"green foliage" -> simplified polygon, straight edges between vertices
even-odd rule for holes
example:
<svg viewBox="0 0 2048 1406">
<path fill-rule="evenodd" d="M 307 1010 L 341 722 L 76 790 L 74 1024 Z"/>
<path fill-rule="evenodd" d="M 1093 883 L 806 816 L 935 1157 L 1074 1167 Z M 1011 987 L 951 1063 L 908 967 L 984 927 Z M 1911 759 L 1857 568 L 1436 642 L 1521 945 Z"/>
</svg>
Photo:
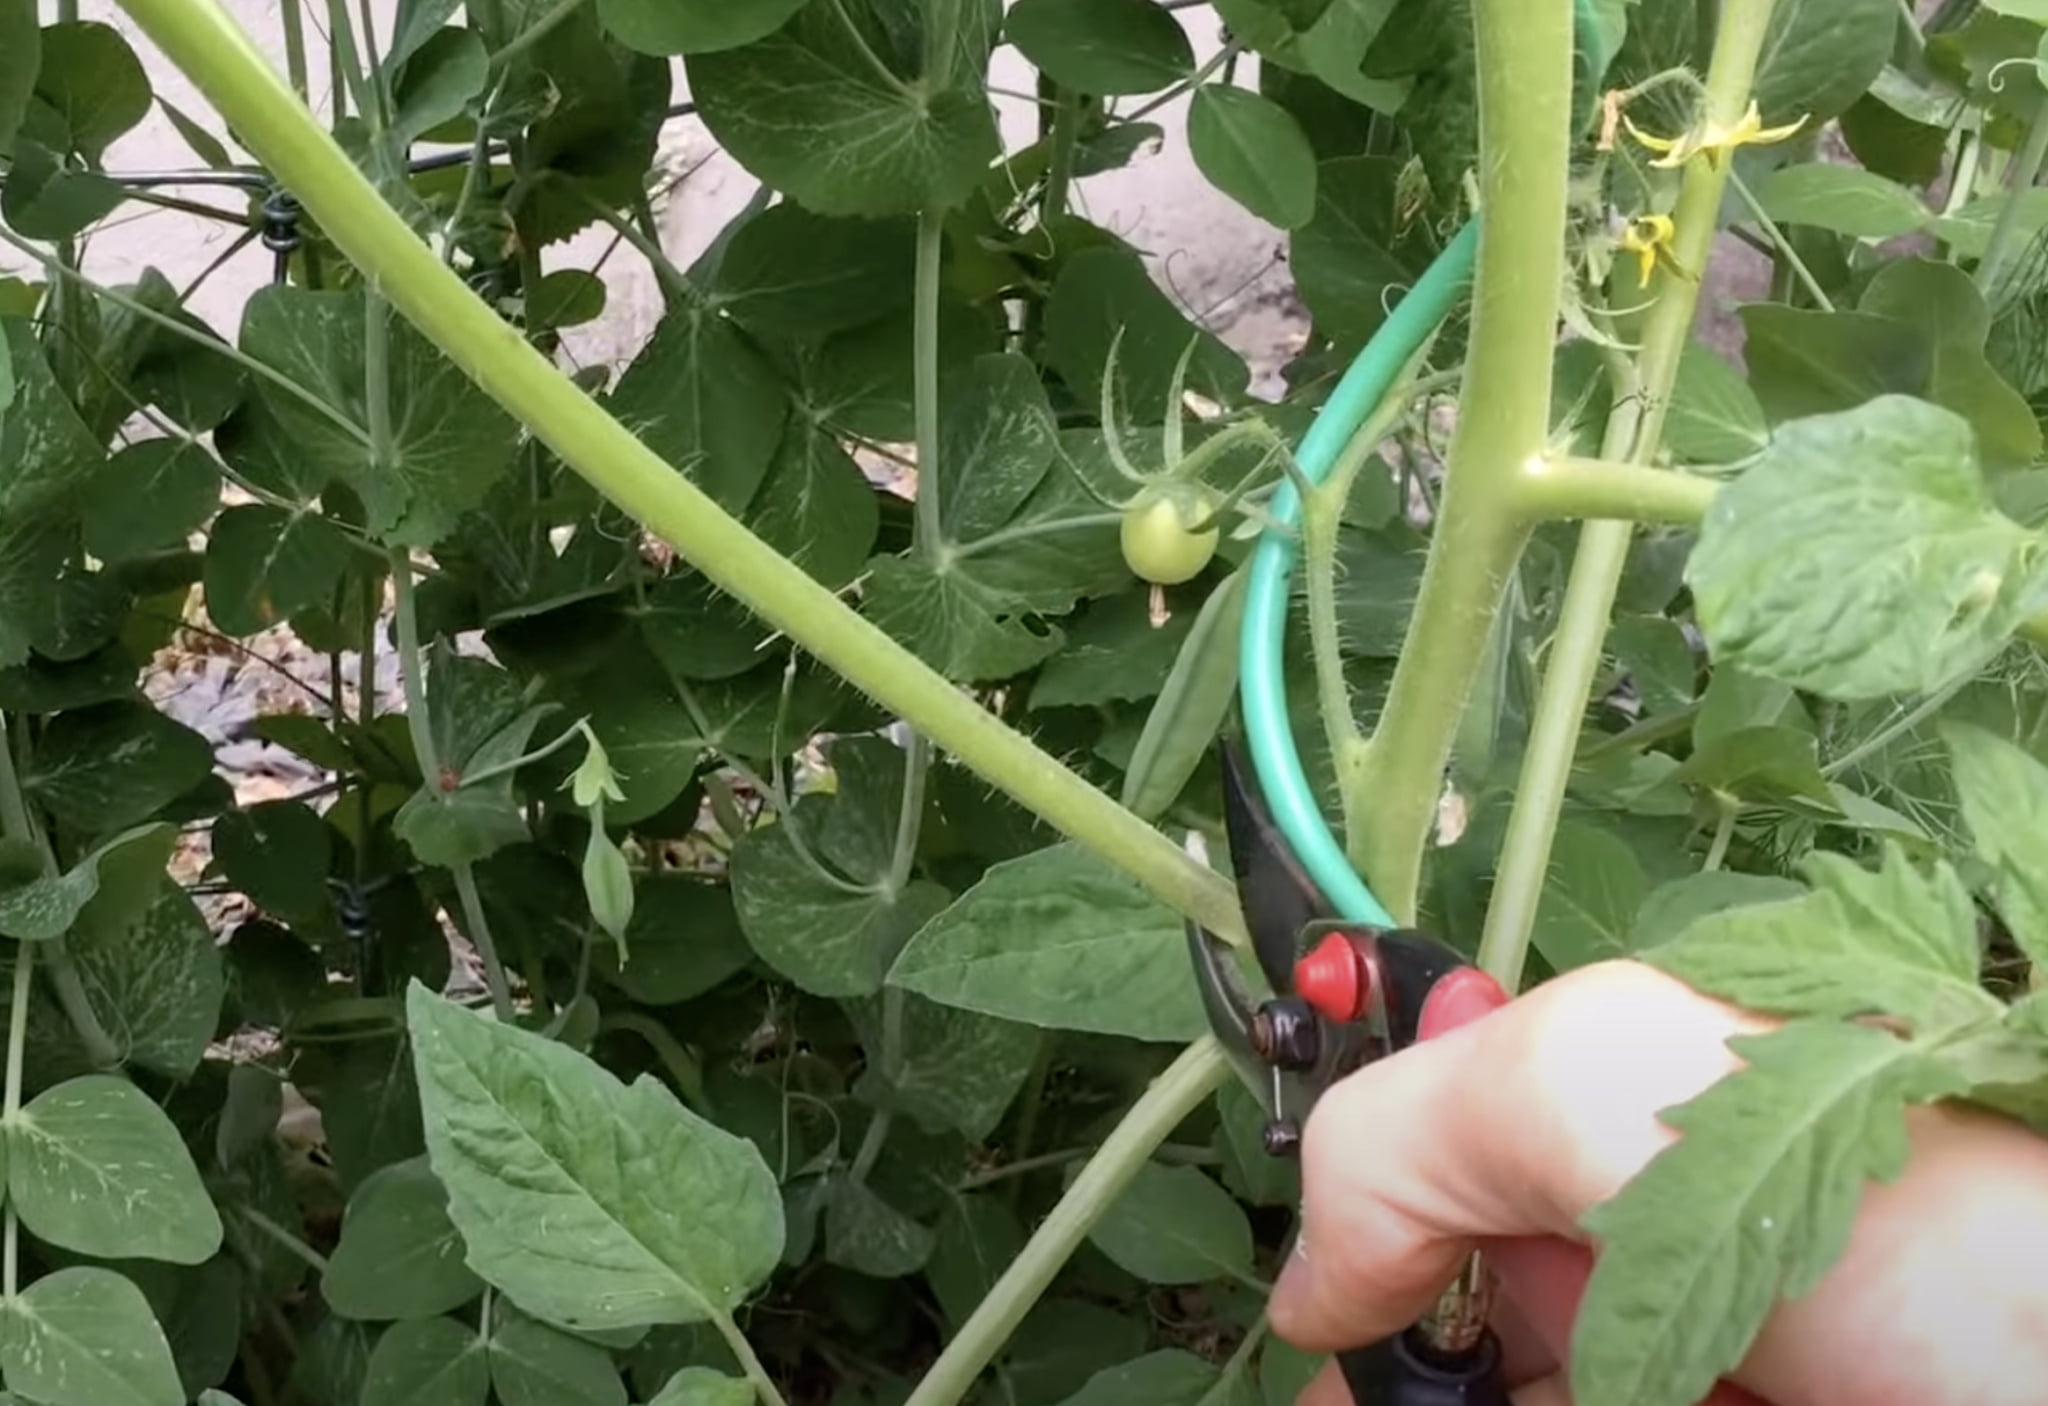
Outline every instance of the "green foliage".
<svg viewBox="0 0 2048 1406">
<path fill-rule="evenodd" d="M 1029 1406 L 1286 1406 L 1318 1367 L 1257 1322 L 1300 1196 L 1299 1169 L 1264 1152 L 1264 1087 L 1209 1084 L 1162 1122 L 1175 1049 L 1210 1030 L 1188 958 L 1187 911 L 1135 877 L 1128 839 L 1040 817 L 986 782 L 988 757 L 876 705 L 890 678 L 830 671 L 792 642 L 788 578 L 730 594 L 593 489 L 572 451 L 477 383 L 494 362 L 409 319 L 336 218 L 313 219 L 228 326 L 155 268 L 112 290 L 75 271 L 79 246 L 165 192 L 135 182 L 123 139 L 160 113 L 216 179 L 261 165 L 223 114 L 168 104 L 169 68 L 116 27 L 0 8 L 0 929 L 13 988 L 0 1172 L 10 1224 L 0 1359 L 7 1398 L 63 1406 L 736 1406 L 811 1401 Z M 1679 180 L 1625 129 L 1601 143 L 1599 91 L 1710 63 L 1729 4 L 1599 0 L 1605 85 L 1578 92 L 1563 318 L 1549 444 L 1601 456 L 1611 403 L 1669 399 L 1648 463 L 1717 490 L 1703 520 L 1637 534 L 1609 618 L 1568 629 L 1570 536 L 1547 522 L 1497 560 L 1439 533 L 1439 411 L 1473 412 L 1459 377 L 1477 324 L 1448 321 L 1343 508 L 1328 571 L 1338 657 L 1312 658 L 1300 601 L 1289 612 L 1289 706 L 1328 814 L 1358 769 L 1324 745 L 1319 707 L 1378 722 L 1404 656 L 1455 744 L 1419 924 L 1473 951 L 1491 911 L 1524 904 L 1541 977 L 1626 957 L 1792 1023 L 1739 1049 L 1745 1068 L 1666 1120 L 1683 1136 L 1586 1226 L 1602 1247 L 1571 1364 L 1579 1406 L 1685 1406 L 1746 1352 L 1774 1306 L 1829 1271 L 1865 1187 L 1899 1174 L 1909 1105 L 1967 1099 L 2048 1130 L 2048 672 L 2046 203 L 2002 185 L 2042 111 L 2042 6 L 2001 0 L 1913 42 L 1892 0 L 1775 0 L 1753 85 L 1763 123 L 1805 125 L 1732 161 L 1744 184 L 1716 213 L 1771 264 L 1725 338 L 1689 343 L 1665 388 L 1642 388 L 1644 309 L 1707 269 L 1640 286 L 1624 223 L 1673 210 Z M 850 614 L 931 667 L 984 734 L 1015 733 L 1227 875 L 1215 739 L 1234 730 L 1249 547 L 1315 408 L 1441 253 L 1486 181 L 1472 5 L 1374 0 L 792 0 L 404 1 L 389 34 L 354 33 L 344 9 L 333 136 L 412 231 L 526 344 L 569 365 L 564 331 L 637 322 L 651 333 L 620 365 L 577 366 L 595 404 Z M 1146 248 L 1094 217 L 1096 181 L 1180 141 L 1214 194 L 1278 230 L 1308 333 L 1285 365 L 1252 365 Z M 701 127 L 762 191 L 679 268 L 651 191 L 676 58 Z M 1162 481 L 1219 510 L 1192 577 L 1153 591 L 1124 556 L 1124 515 Z M 1440 636 L 1409 639 L 1426 574 L 1497 573 L 1504 597 L 1477 677 L 1448 678 Z M 1564 807 L 1529 894 L 1501 866 L 1524 768 L 1559 778 Z M 1532 730 L 1540 681 L 1592 642 L 1591 692 L 1562 736 Z M 229 724 L 182 701 L 222 661 L 283 684 Z M 1635 128 L 1670 139 L 1692 124 L 1695 88 L 1668 76 L 1628 102 Z M 596 232 L 649 258 L 662 303 L 631 310 Z M 1018 60 L 1038 79 L 1036 135 L 996 121 Z M 257 232 L 263 180 L 212 208 Z M 1116 1194 L 1077 1173 L 1118 1134 Z M 1551 266 L 1494 298 L 1496 336 Z M 259 741 L 296 780 L 250 785 Z"/>
</svg>

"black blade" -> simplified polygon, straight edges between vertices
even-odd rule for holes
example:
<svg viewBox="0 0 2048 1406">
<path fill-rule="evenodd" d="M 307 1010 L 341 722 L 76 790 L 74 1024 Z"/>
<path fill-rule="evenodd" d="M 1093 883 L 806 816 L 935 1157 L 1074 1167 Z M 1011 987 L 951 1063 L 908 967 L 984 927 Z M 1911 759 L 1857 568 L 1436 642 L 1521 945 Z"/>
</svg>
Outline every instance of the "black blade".
<svg viewBox="0 0 2048 1406">
<path fill-rule="evenodd" d="M 1234 743 L 1222 742 L 1223 788 L 1226 829 L 1239 896 L 1259 964 L 1276 996 L 1292 993 L 1292 976 L 1302 934 L 1310 923 L 1332 919 L 1327 901 L 1297 858 L 1265 804 L 1253 767 Z"/>
</svg>

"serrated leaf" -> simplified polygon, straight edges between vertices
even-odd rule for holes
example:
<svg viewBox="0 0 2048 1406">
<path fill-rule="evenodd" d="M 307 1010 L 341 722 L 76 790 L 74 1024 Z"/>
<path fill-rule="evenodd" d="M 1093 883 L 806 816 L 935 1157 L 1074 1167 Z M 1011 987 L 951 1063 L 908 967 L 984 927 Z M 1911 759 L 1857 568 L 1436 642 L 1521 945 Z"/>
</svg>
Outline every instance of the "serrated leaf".
<svg viewBox="0 0 2048 1406">
<path fill-rule="evenodd" d="M 473 1328 L 444 1317 L 399 1322 L 383 1333 L 371 1351 L 359 1406 L 484 1406 L 490 1392 L 490 1376 L 486 1345 Z"/>
<path fill-rule="evenodd" d="M 508 1306 L 501 1308 L 489 1342 L 489 1364 L 492 1383 L 502 1406 L 627 1406 L 628 1396 L 615 1366 L 604 1349 L 552 1327 Z"/>
<path fill-rule="evenodd" d="M 664 1085 L 644 1076 L 628 1086 L 577 1052 L 544 1037 L 497 1024 L 442 1000 L 415 983 L 406 995 L 429 1152 L 476 1271 L 535 1314 L 572 1329 L 704 1321 L 728 1314 L 773 1271 L 782 1250 L 784 1224 L 776 1180 L 753 1145 L 724 1132 L 687 1110 Z"/>
<path fill-rule="evenodd" d="M 1639 951 L 1671 942 L 1689 930 L 1693 923 L 1713 913 L 1802 897 L 1807 891 L 1800 883 L 1779 877 L 1718 870 L 1687 875 L 1650 890 L 1639 907 L 1627 945 L 1629 951 Z"/>
<path fill-rule="evenodd" d="M 841 6 L 808 6 L 771 36 L 746 46 L 690 56 L 687 75 L 699 116 L 721 147 L 750 172 L 819 214 L 881 216 L 956 204 L 966 196 L 1001 150 L 992 110 L 980 83 L 991 37 L 985 25 L 962 18 L 956 54 L 945 56 L 954 81 L 944 84 L 924 72 L 923 19 L 864 0 Z"/>
<path fill-rule="evenodd" d="M 747 1382 L 707 1367 L 685 1367 L 672 1376 L 647 1406 L 749 1406 L 755 1395 L 753 1387 Z"/>
<path fill-rule="evenodd" d="M 1295 229 L 1307 224 L 1316 213 L 1317 164 L 1314 150 L 1298 121 L 1286 109 L 1262 95 L 1226 84 L 1208 83 L 1196 90 L 1189 112 L 1188 138 L 1194 162 L 1209 182 L 1259 218 L 1281 229 Z"/>
<path fill-rule="evenodd" d="M 1961 1092 L 1962 1080 L 1931 1056 L 1883 1031 L 1855 1025 L 1803 1020 L 1761 1037 L 1735 1037 L 1729 1047 L 1749 1065 L 1662 1120 L 1681 1134 L 1616 1196 L 1583 1219 L 1601 1246 L 1573 1334 L 1571 1377 L 1575 1398 L 1588 1404 L 1697 1401 L 1746 1356 L 1765 1319 L 1782 1297 L 1798 1298 L 1812 1289 L 1844 1250 L 1866 1183 L 1891 1181 L 1904 1169 L 1907 1153 L 1904 1108 Z"/>
<path fill-rule="evenodd" d="M 952 1127 L 973 1143 L 983 1140 L 995 1129 L 1029 1075 L 1040 1049 L 1040 1036 L 1034 1027 L 936 1003 L 901 990 L 864 1001 L 852 1011 L 870 1060 L 854 1091 L 872 1105 L 910 1116 L 931 1131 Z M 901 1003 L 893 1017 L 886 1007 Z"/>
<path fill-rule="evenodd" d="M 336 1314 L 363 1321 L 389 1321 L 435 1317 L 463 1306 L 483 1291 L 483 1281 L 467 1265 L 463 1240 L 448 1215 L 448 1194 L 423 1156 L 382 1167 L 362 1181 L 349 1198 L 337 1243 L 321 1284 L 322 1294 Z"/>
<path fill-rule="evenodd" d="M 1754 466 L 1715 497 L 1686 570 L 1699 618 L 1718 660 L 1841 700 L 1932 690 L 1997 653 L 2025 619 L 2048 603 L 2048 567 L 2039 538 L 1993 509 L 1978 468 L 1970 427 L 1957 415 L 1922 401 L 1888 394 L 1853 410 L 1786 423 Z"/>
<path fill-rule="evenodd" d="M 919 931 L 888 972 L 888 983 L 946 1004 L 1047 1028 L 1098 1032 L 1154 1042 L 1196 1039 L 1208 1029 L 1187 957 L 1184 919 L 1091 852 L 1065 842 L 990 867 L 980 881 Z"/>
<path fill-rule="evenodd" d="M 865 613 L 871 621 L 944 676 L 963 683 L 1007 679 L 1044 661 L 1060 649 L 1065 637 L 1052 626 L 1035 630 L 1020 617 L 1026 614 L 1005 592 L 988 586 L 966 571 L 944 569 L 921 557 L 887 556 L 870 561 L 863 589 Z"/>
<path fill-rule="evenodd" d="M 1253 1240 L 1250 1224 L 1238 1202 L 1197 1168 L 1146 1162 L 1089 1233 L 1091 1242 L 1121 1267 L 1149 1283 L 1165 1285 L 1202 1283 L 1221 1278 L 1246 1279 L 1252 1274 Z"/>
<path fill-rule="evenodd" d="M 51 1088 L 30 1101 L 6 1126 L 6 1178 L 9 1197 L 29 1232 L 55 1245 L 101 1258 L 139 1258 L 191 1265 L 206 1261 L 221 1247 L 221 1222 L 175 1125 L 157 1104 L 126 1080 L 111 1076 L 85 1076 Z"/>
<path fill-rule="evenodd" d="M 131 844 L 153 843 L 160 854 L 174 832 L 166 824 L 154 824 L 126 830 L 94 849 L 61 875 L 43 878 L 32 855 L 26 882 L 15 885 L 0 877 L 0 934 L 21 941 L 45 941 L 63 936 L 98 891 L 100 861 Z M 0 864 L 0 875 L 12 866 Z"/>
<path fill-rule="evenodd" d="M 1755 194 L 1766 212 L 1780 224 L 1804 224 L 1861 239 L 1884 240 L 1920 229 L 1933 216 L 1916 195 L 1891 181 L 1860 168 L 1824 162 L 1811 162 L 1777 168 L 1758 184 Z"/>
<path fill-rule="evenodd" d="M 1996 872 L 1995 893 L 2000 914 L 2015 939 L 2036 963 L 2048 963 L 2048 769 L 2032 754 L 1985 729 L 1955 720 L 1944 720 L 1940 731 L 1950 754 L 1959 803 L 1977 856 Z"/>
<path fill-rule="evenodd" d="M 1194 68 L 1193 48 L 1184 30 L 1173 16 L 1148 0 L 1017 0 L 1005 17 L 1005 36 L 1032 64 L 1057 83 L 1081 93 L 1099 96 L 1135 96 L 1158 91 L 1188 76 Z"/>
<path fill-rule="evenodd" d="M 101 1267 L 72 1267 L 41 1277 L 0 1309 L 0 1369 L 9 1390 L 45 1406 L 181 1406 L 186 1399 L 168 1343 L 142 1292 L 127 1278 Z"/>
<path fill-rule="evenodd" d="M 1813 887 L 1800 898 L 1741 907 L 1701 917 L 1676 940 L 1641 955 L 1643 960 L 1709 993 L 1769 1015 L 1849 1017 L 1876 1012 L 1908 1021 L 1921 1030 L 1942 1032 L 1997 1013 L 1997 1002 L 1977 986 L 1979 955 L 1973 906 L 1960 880 L 1945 861 L 1924 872 L 1912 865 L 1899 845 L 1887 843 L 1881 868 L 1867 871 L 1845 856 L 1815 850 L 1803 865 Z"/>
</svg>

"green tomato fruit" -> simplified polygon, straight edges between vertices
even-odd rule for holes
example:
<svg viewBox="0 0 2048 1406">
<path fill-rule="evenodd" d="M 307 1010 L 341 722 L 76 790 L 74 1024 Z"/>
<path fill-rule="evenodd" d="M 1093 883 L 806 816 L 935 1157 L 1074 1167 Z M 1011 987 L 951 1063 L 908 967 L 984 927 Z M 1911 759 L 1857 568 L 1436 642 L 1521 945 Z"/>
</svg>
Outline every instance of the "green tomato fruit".
<svg viewBox="0 0 2048 1406">
<path fill-rule="evenodd" d="M 1198 485 L 1176 485 L 1166 488 L 1146 488 L 1123 514 L 1120 532 L 1121 549 L 1127 564 L 1137 577 L 1157 585 L 1179 585 L 1198 575 L 1214 558 L 1220 539 L 1220 527 L 1214 526 L 1199 532 L 1192 529 L 1215 513 L 1221 501 L 1209 490 Z"/>
</svg>

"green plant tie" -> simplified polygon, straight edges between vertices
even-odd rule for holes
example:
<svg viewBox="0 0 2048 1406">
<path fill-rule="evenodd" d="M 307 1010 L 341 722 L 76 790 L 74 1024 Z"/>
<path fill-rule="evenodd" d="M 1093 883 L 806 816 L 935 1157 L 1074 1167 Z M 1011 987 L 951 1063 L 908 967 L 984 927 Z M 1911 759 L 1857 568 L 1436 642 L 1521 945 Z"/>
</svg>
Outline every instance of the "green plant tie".
<svg viewBox="0 0 2048 1406">
<path fill-rule="evenodd" d="M 1399 926 L 1353 866 L 1328 825 L 1306 775 L 1289 720 L 1283 651 L 1291 577 L 1298 554 L 1295 537 L 1302 504 L 1293 479 L 1282 482 L 1269 505 L 1270 521 L 1254 551 L 1247 583 L 1240 646 L 1240 700 L 1253 767 L 1279 829 L 1338 915 L 1348 921 L 1388 928 Z M 1480 217 L 1476 215 L 1457 232 L 1363 348 L 1318 413 L 1294 456 L 1303 481 L 1320 485 L 1350 441 L 1391 390 L 1397 378 L 1462 297 L 1476 265 Z M 1591 113 L 1589 102 L 1610 60 L 1593 9 L 1596 0 L 1575 0 L 1577 43 L 1575 121 L 1581 130 Z"/>
</svg>

